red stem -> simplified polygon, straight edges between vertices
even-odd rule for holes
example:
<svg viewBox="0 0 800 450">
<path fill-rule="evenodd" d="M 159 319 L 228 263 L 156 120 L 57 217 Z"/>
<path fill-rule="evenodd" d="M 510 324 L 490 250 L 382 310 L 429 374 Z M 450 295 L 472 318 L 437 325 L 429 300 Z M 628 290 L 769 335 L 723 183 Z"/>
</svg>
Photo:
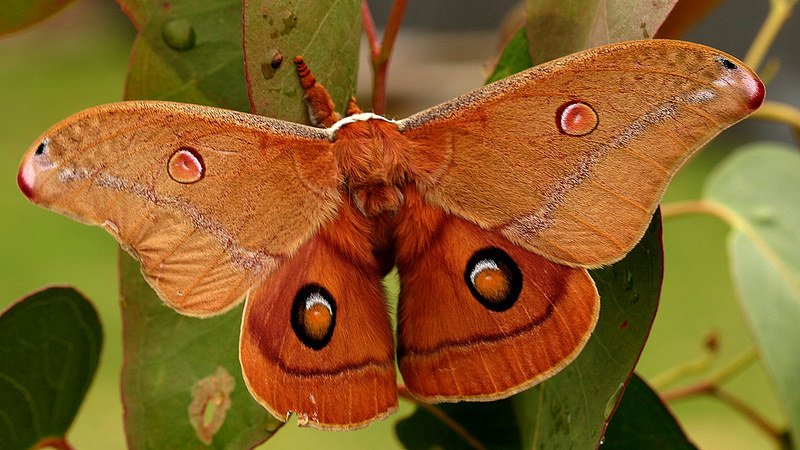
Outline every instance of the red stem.
<svg viewBox="0 0 800 450">
<path fill-rule="evenodd" d="M 40 449 L 51 448 L 59 450 L 75 450 L 67 440 L 66 437 L 51 437 L 43 439 L 36 444 L 33 448 L 36 449 Z"/>
<path fill-rule="evenodd" d="M 380 48 L 378 44 L 377 34 L 372 16 L 366 1 L 362 0 L 362 15 L 365 31 L 370 47 L 373 76 L 372 104 L 374 112 L 378 114 L 385 114 L 386 100 L 386 79 L 389 59 L 404 16 L 404 12 L 407 4 L 407 0 L 395 0 L 392 5 Z"/>
<path fill-rule="evenodd" d="M 361 8 L 362 14 L 363 26 L 370 50 L 370 56 L 372 62 L 377 59 L 380 52 L 380 44 L 378 40 L 375 24 L 370 10 L 366 0 L 362 0 Z"/>
</svg>

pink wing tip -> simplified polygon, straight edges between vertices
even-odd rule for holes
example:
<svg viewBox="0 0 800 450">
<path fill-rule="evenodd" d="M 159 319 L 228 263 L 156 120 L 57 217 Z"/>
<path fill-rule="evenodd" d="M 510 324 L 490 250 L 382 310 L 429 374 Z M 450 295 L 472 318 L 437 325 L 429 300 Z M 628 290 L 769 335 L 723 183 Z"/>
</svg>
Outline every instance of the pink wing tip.
<svg viewBox="0 0 800 450">
<path fill-rule="evenodd" d="M 749 93 L 748 104 L 749 108 L 754 111 L 759 108 L 762 104 L 764 100 L 765 96 L 765 88 L 763 82 L 758 78 L 754 76 L 752 85 L 748 86 L 748 95 Z"/>
<path fill-rule="evenodd" d="M 30 168 L 29 161 L 26 160 L 20 168 L 18 174 L 17 179 L 17 183 L 19 188 L 22 192 L 28 199 L 32 200 L 34 199 L 33 180 L 32 172 Z"/>
</svg>

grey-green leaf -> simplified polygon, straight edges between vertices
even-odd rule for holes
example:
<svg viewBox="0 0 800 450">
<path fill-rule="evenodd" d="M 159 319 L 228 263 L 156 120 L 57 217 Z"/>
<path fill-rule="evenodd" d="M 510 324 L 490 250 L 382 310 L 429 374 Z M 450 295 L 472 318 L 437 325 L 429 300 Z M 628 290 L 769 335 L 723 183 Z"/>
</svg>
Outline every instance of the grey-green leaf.
<svg viewBox="0 0 800 450">
<path fill-rule="evenodd" d="M 168 100 L 222 107 L 242 111 L 250 111 L 243 66 L 241 0 L 208 0 L 201 2 L 186 0 L 173 0 L 168 3 L 139 0 L 118 0 L 140 31 L 132 50 L 130 68 L 126 89 L 126 98 Z"/>
<path fill-rule="evenodd" d="M 603 441 L 603 450 L 637 450 L 641 449 L 656 450 L 696 450 L 695 446 L 690 442 L 679 424 L 655 392 L 637 375 L 633 374 L 621 400 L 620 404 L 607 429 Z"/>
<path fill-rule="evenodd" d="M 251 0 L 244 0 L 244 31 L 245 63 L 249 92 L 253 113 L 300 123 L 309 123 L 307 109 L 302 99 L 302 91 L 293 60 L 301 54 L 317 80 L 327 88 L 340 112 L 345 110 L 349 98 L 355 91 L 361 30 L 360 0 L 278 0 L 267 2 Z"/>
<path fill-rule="evenodd" d="M 75 289 L 58 287 L 40 291 L 14 304 L 0 316 L 0 442 L 5 450 L 28 449 L 48 440 L 62 442 L 78 411 L 97 369 L 102 343 L 101 325 L 94 307 Z"/>
<path fill-rule="evenodd" d="M 706 189 L 706 199 L 724 210 L 730 216 L 733 228 L 728 243 L 733 277 L 741 307 L 762 357 L 766 369 L 774 384 L 787 415 L 792 438 L 795 444 L 800 443 L 800 336 L 800 217 L 800 155 L 798 149 L 775 143 L 757 143 L 743 148 L 720 165 L 709 180 Z"/>
<path fill-rule="evenodd" d="M 138 263 L 124 253 L 121 258 L 122 309 L 124 324 L 125 361 L 122 384 L 128 442 L 132 449 L 166 449 L 170 448 L 193 449 L 244 449 L 251 448 L 269 437 L 281 424 L 252 399 L 242 377 L 238 357 L 238 343 L 242 309 L 238 307 L 218 317 L 203 319 L 185 317 L 166 307 L 141 277 Z M 207 400 L 217 410 L 224 407 L 225 413 L 213 420 L 202 408 Z"/>
</svg>

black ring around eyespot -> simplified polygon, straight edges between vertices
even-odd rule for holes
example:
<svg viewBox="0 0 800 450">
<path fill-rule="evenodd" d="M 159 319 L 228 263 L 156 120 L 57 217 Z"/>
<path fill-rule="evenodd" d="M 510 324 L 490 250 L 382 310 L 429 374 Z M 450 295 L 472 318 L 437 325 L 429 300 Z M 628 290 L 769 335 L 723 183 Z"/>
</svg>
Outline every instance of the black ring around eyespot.
<svg viewBox="0 0 800 450">
<path fill-rule="evenodd" d="M 471 293 L 481 305 L 492 311 L 499 312 L 505 311 L 512 307 L 516 302 L 522 290 L 523 278 L 522 273 L 518 266 L 510 256 L 506 252 L 499 248 L 495 247 L 488 247 L 477 251 L 471 256 L 466 265 L 464 275 L 464 279 Z M 483 296 L 476 288 L 471 279 L 471 274 L 477 264 L 484 260 L 489 260 L 495 263 L 508 279 L 509 283 L 509 291 L 505 298 L 500 301 L 493 301 Z"/>
<path fill-rule="evenodd" d="M 310 283 L 301 287 L 298 291 L 293 301 L 290 322 L 293 330 L 302 343 L 313 350 L 320 350 L 326 346 L 331 340 L 336 324 L 336 304 L 333 297 L 327 289 L 315 283 Z M 323 336 L 316 338 L 309 333 L 305 323 L 305 312 L 309 298 L 315 294 L 319 294 L 330 309 L 331 317 L 331 321 L 326 332 Z"/>
</svg>

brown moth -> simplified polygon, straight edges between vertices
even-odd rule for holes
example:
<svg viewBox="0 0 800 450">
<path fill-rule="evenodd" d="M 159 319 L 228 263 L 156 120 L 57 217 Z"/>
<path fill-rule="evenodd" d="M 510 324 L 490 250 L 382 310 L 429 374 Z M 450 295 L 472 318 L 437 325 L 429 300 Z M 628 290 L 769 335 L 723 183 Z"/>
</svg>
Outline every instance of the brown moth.
<svg viewBox="0 0 800 450">
<path fill-rule="evenodd" d="M 599 309 L 598 293 L 586 269 L 617 262 L 639 241 L 672 176 L 697 149 L 722 130 L 752 113 L 764 100 L 764 87 L 756 75 L 739 61 L 716 50 L 685 42 L 649 40 L 600 47 L 541 65 L 397 122 L 350 107 L 351 115 L 336 122 L 330 100 L 301 64 L 300 70 L 313 118 L 328 128 L 317 128 L 210 107 L 153 101 L 127 102 L 94 107 L 66 119 L 49 130 L 25 153 L 17 182 L 29 200 L 84 222 L 105 227 L 142 265 L 142 274 L 167 304 L 182 314 L 204 318 L 227 311 L 247 295 L 241 331 L 240 356 L 245 380 L 253 396 L 281 421 L 294 411 L 305 425 L 329 429 L 358 428 L 396 409 L 395 353 L 408 391 L 424 401 L 490 400 L 506 397 L 552 376 L 576 358 L 594 329 Z M 396 345 L 380 279 L 396 264 L 401 281 Z"/>
</svg>

